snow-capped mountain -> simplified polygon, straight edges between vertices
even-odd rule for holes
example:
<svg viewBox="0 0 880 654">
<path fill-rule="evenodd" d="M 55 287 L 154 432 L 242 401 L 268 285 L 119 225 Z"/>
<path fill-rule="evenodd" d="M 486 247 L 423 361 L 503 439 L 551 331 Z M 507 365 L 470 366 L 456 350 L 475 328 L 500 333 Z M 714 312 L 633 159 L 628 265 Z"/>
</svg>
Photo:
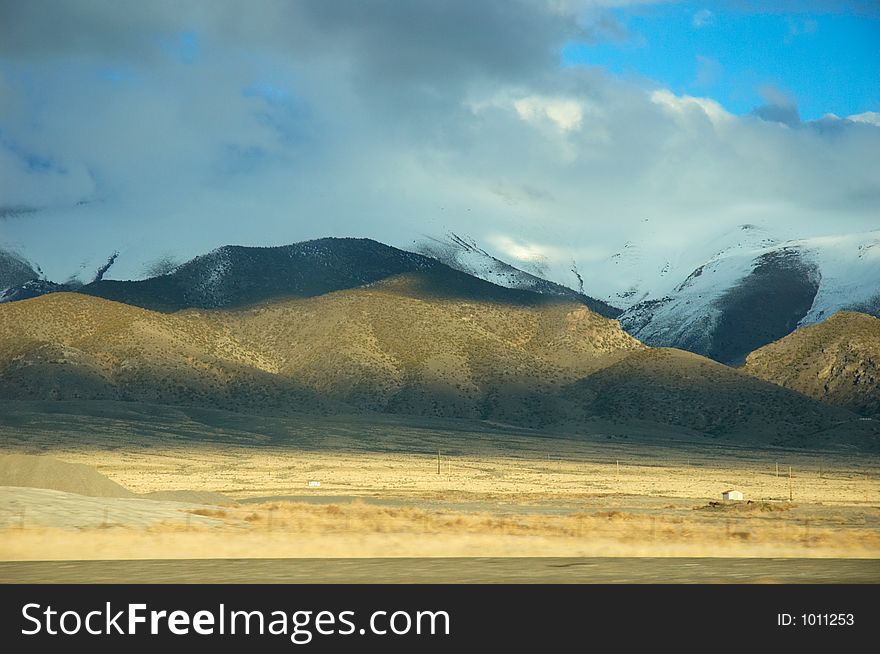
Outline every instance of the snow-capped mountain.
<svg viewBox="0 0 880 654">
<path fill-rule="evenodd" d="M 733 245 L 728 234 L 717 244 L 723 247 L 676 281 L 660 282 L 636 304 L 627 308 L 620 317 L 621 324 L 633 335 L 648 345 L 677 347 L 708 356 L 725 363 L 739 364 L 750 351 L 787 335 L 798 327 L 818 322 L 840 310 L 854 310 L 876 315 L 880 312 L 880 232 L 777 242 L 752 226 L 743 226 L 744 237 Z"/>
<path fill-rule="evenodd" d="M 18 286 L 39 278 L 39 273 L 22 257 L 12 252 L 0 249 L 0 294 L 10 288 Z"/>
<path fill-rule="evenodd" d="M 495 299 L 527 305 L 542 304 L 547 299 L 530 290 L 500 286 L 448 266 L 436 259 L 362 238 L 326 238 L 275 247 L 223 246 L 180 265 L 165 273 L 142 280 L 126 281 L 103 279 L 103 274 L 115 260 L 115 252 L 88 284 L 58 284 L 43 280 L 36 280 L 0 293 L 0 303 L 32 298 L 51 293 L 72 291 L 158 311 L 174 311 L 187 308 L 237 308 L 282 298 L 313 297 L 343 290 L 368 286 L 399 275 L 431 273 L 432 277 L 418 291 L 426 296 Z M 582 296 L 568 288 L 566 296 L 571 301 L 581 301 Z"/>
<path fill-rule="evenodd" d="M 640 239 L 628 241 L 608 259 L 597 264 L 604 277 L 618 281 L 620 287 L 599 295 L 604 300 L 625 310 L 645 301 L 662 298 L 674 292 L 684 279 L 706 262 L 734 252 L 768 247 L 777 244 L 779 240 L 766 230 L 756 225 L 745 224 L 716 236 L 699 247 L 676 250 L 654 246 L 651 236 L 657 233 L 644 236 Z"/>
<path fill-rule="evenodd" d="M 880 229 L 869 233 L 807 239 L 793 242 L 792 246 L 801 248 L 806 258 L 815 262 L 821 272 L 822 277 L 819 288 L 811 309 L 800 322 L 799 326 L 817 323 L 841 310 L 854 310 L 876 316 L 880 313 Z"/>
<path fill-rule="evenodd" d="M 493 256 L 477 244 L 475 240 L 449 232 L 445 238 L 427 238 L 415 243 L 415 250 L 424 255 L 438 260 L 452 268 L 500 286 L 513 289 L 528 291 L 544 295 L 554 295 L 585 304 L 593 311 L 607 317 L 617 317 L 621 310 L 608 303 L 590 296 L 584 293 L 584 280 L 576 268 L 572 268 L 571 272 L 580 283 L 579 291 L 520 269 Z"/>
<path fill-rule="evenodd" d="M 801 326 L 820 322 L 842 309 L 880 316 L 880 230 L 866 233 L 782 241 L 756 225 L 742 225 L 696 248 L 677 251 L 630 241 L 608 259 L 580 270 L 572 264 L 569 277 L 579 281 L 577 290 L 513 266 L 468 239 L 450 233 L 446 238 L 422 240 L 415 245 L 420 255 L 366 239 L 323 239 L 270 248 L 224 246 L 161 274 L 139 281 L 111 281 L 102 276 L 117 258 L 114 252 L 89 283 L 52 283 L 14 257 L 4 258 L 18 283 L 0 291 L 0 303 L 66 290 L 74 290 L 143 307 L 170 310 L 192 307 L 213 308 L 243 306 L 275 297 L 316 295 L 369 284 L 392 275 L 431 269 L 444 264 L 462 273 L 508 289 L 559 297 L 578 302 L 607 317 L 618 317 L 624 329 L 647 345 L 674 347 L 701 354 L 725 363 L 739 365 L 751 351 L 784 337 Z M 603 288 L 602 300 L 594 299 L 601 280 L 617 277 L 616 289 Z"/>
<path fill-rule="evenodd" d="M 203 255 L 198 256 L 165 274 L 137 281 L 98 280 L 83 287 L 83 292 L 151 309 L 172 310 L 184 308 L 218 308 L 244 306 L 276 297 L 308 297 L 369 284 L 397 274 L 429 269 L 438 263 L 420 255 L 400 250 L 368 239 L 340 238 L 327 238 L 274 247 L 223 246 Z"/>
</svg>

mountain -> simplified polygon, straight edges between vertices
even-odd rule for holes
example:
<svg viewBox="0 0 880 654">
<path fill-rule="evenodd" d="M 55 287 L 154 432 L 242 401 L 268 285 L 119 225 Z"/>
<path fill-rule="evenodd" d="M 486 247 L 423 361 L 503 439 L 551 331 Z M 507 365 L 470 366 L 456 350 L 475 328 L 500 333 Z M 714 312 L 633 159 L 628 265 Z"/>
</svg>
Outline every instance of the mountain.
<svg viewBox="0 0 880 654">
<path fill-rule="evenodd" d="M 729 238 L 719 250 L 673 285 L 660 284 L 623 312 L 619 318 L 625 329 L 644 343 L 657 347 L 674 347 L 701 354 L 726 364 L 740 365 L 749 352 L 785 336 L 800 326 L 814 323 L 840 310 L 857 310 L 880 316 L 880 232 L 782 242 L 778 243 L 754 226 L 745 225 L 740 228 L 742 236 L 735 241 Z"/>
<path fill-rule="evenodd" d="M 684 349 L 730 365 L 741 365 L 748 353 L 843 309 L 880 316 L 880 232 L 781 242 L 756 225 L 743 225 L 688 253 L 666 253 L 630 242 L 601 266 L 610 266 L 623 289 L 610 298 L 625 308 L 622 313 L 609 303 L 509 265 L 468 240 L 451 233 L 446 239 L 427 239 L 416 245 L 423 253 L 408 252 L 367 239 L 329 238 L 276 247 L 225 246 L 187 262 L 164 274 L 135 282 L 99 279 L 115 259 L 115 253 L 99 271 L 95 281 L 84 285 L 58 284 L 38 278 L 0 292 L 0 303 L 29 298 L 53 292 L 75 291 L 160 311 L 175 311 L 188 308 L 239 308 L 276 299 L 313 296 L 372 284 L 399 274 L 452 269 L 512 290 L 577 302 L 604 316 L 617 317 L 626 331 L 648 346 Z M 583 289 L 583 274 L 573 263 L 569 272 Z"/>
<path fill-rule="evenodd" d="M 183 264 L 168 274 L 139 281 L 120 281 L 104 280 L 85 285 L 80 292 L 155 310 L 172 311 L 187 308 L 233 308 L 281 297 L 309 297 L 372 283 L 397 274 L 431 269 L 439 265 L 436 261 L 367 239 L 341 238 L 327 238 L 276 247 L 225 246 Z"/>
<path fill-rule="evenodd" d="M 33 279 L 23 283 L 9 287 L 0 291 L 0 304 L 39 297 L 47 294 L 59 292 L 75 292 L 81 289 L 81 285 L 61 284 L 42 279 Z"/>
<path fill-rule="evenodd" d="M 633 307 L 641 302 L 662 298 L 672 293 L 691 273 L 711 260 L 739 251 L 763 249 L 781 243 L 780 239 L 764 228 L 751 224 L 743 224 L 720 233 L 701 243 L 691 243 L 686 248 L 670 243 L 669 229 L 646 219 L 612 255 L 603 260 L 594 261 L 590 268 L 594 274 L 594 284 L 598 297 L 625 310 Z"/>
<path fill-rule="evenodd" d="M 403 273 L 447 269 L 446 264 L 438 259 L 398 249 L 369 239 L 327 238 L 276 247 L 225 246 L 189 261 L 165 274 L 138 281 L 101 280 L 101 269 L 95 281 L 87 284 L 59 284 L 43 280 L 31 281 L 9 289 L 0 298 L 0 303 L 36 297 L 49 293 L 72 291 L 160 311 L 174 311 L 187 308 L 238 308 L 273 299 L 292 297 L 311 297 L 335 291 L 363 286 Z M 620 311 L 587 296 L 493 260 L 499 270 L 506 265 L 505 282 L 496 285 L 516 291 L 572 300 L 589 306 L 602 315 L 612 317 Z M 463 266 L 451 266 L 462 272 Z M 494 283 L 502 279 L 489 278 Z M 113 263 L 114 255 L 106 266 Z"/>
<path fill-rule="evenodd" d="M 243 411 L 380 411 L 421 415 L 504 419 L 518 424 L 541 425 L 555 421 L 559 404 L 556 389 L 609 362 L 621 352 L 643 347 L 614 322 L 591 312 L 582 305 L 497 286 L 439 265 L 431 270 L 394 276 L 374 285 L 317 296 L 272 301 L 245 310 L 156 312 L 81 294 L 59 293 L 0 306 L 0 396 L 11 398 L 58 399 L 115 399 L 210 406 Z"/>
<path fill-rule="evenodd" d="M 839 312 L 819 324 L 802 328 L 783 338 L 750 353 L 742 370 L 759 378 L 799 392 L 824 402 L 847 408 L 866 416 L 880 417 L 880 319 L 856 312 Z"/>
<path fill-rule="evenodd" d="M 533 428 L 588 432 L 593 418 L 627 424 L 676 426 L 686 435 L 798 446 L 806 445 L 876 447 L 880 424 L 858 422 L 857 416 L 687 352 L 647 349 L 611 321 L 574 302 L 496 286 L 442 266 L 435 269 L 393 276 L 375 284 L 311 297 L 274 300 L 237 310 L 194 309 L 170 313 L 155 312 L 82 294 L 58 293 L 0 306 L 0 396 L 9 399 L 108 399 L 215 408 L 253 414 L 379 412 L 419 416 L 480 419 Z"/>
<path fill-rule="evenodd" d="M 582 303 L 598 314 L 615 319 L 622 311 L 607 303 L 584 294 L 582 278 L 575 268 L 572 271 L 580 282 L 580 291 L 553 282 L 515 267 L 493 256 L 480 247 L 473 239 L 465 238 L 451 232 L 445 239 L 429 238 L 416 243 L 416 250 L 455 269 L 504 287 L 530 291 L 536 293 L 561 297 Z"/>
<path fill-rule="evenodd" d="M 39 274 L 26 260 L 12 252 L 0 249 L 0 294 L 11 288 L 19 286 L 31 281 L 39 278 Z"/>
<path fill-rule="evenodd" d="M 497 286 L 445 268 L 398 276 L 369 287 L 339 292 L 311 299 L 276 303 L 250 311 L 245 319 L 228 328 L 246 346 L 278 358 L 280 373 L 300 380 L 325 395 L 365 410 L 422 415 L 498 419 L 529 426 L 545 426 L 567 413 L 558 396 L 558 389 L 630 350 L 644 347 L 612 321 L 589 311 L 584 305 Z"/>
</svg>

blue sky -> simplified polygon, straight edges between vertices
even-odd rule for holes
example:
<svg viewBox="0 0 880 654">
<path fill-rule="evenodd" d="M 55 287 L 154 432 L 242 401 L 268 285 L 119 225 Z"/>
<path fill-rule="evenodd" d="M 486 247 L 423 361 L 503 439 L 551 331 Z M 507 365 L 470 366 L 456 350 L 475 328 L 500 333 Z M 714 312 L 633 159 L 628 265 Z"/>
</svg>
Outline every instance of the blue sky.
<svg viewBox="0 0 880 654">
<path fill-rule="evenodd" d="M 647 78 L 681 94 L 713 98 L 734 114 L 744 114 L 767 102 L 766 94 L 786 96 L 798 105 L 802 120 L 814 120 L 830 112 L 842 116 L 880 110 L 880 18 L 830 13 L 761 14 L 718 8 L 702 2 L 615 9 L 612 14 L 626 30 L 625 36 L 591 45 L 571 41 L 562 48 L 562 64 L 603 66 L 616 75 Z"/>
</svg>

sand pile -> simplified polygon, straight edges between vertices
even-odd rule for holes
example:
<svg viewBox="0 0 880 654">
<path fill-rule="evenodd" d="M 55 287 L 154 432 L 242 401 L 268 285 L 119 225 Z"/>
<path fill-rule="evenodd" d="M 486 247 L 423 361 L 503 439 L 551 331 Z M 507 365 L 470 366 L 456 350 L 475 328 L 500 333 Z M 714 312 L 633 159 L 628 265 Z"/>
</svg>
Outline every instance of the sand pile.
<svg viewBox="0 0 880 654">
<path fill-rule="evenodd" d="M 115 527 L 140 528 L 152 527 L 164 523 L 173 531 L 185 526 L 215 526 L 223 522 L 204 514 L 210 510 L 198 505 L 188 505 L 177 502 L 161 501 L 128 497 L 121 498 L 91 497 L 49 489 L 0 486 L 0 528 L 14 529 L 29 528 L 92 529 Z M 9 555 L 8 543 L 4 543 L 9 537 L 7 531 L 0 539 L 0 561 Z M 204 513 L 192 513 L 200 510 Z"/>
<path fill-rule="evenodd" d="M 93 497 L 134 497 L 133 493 L 99 472 L 92 466 L 61 461 L 52 457 L 16 454 L 0 455 L 0 486 L 12 486 L 51 489 Z"/>
</svg>

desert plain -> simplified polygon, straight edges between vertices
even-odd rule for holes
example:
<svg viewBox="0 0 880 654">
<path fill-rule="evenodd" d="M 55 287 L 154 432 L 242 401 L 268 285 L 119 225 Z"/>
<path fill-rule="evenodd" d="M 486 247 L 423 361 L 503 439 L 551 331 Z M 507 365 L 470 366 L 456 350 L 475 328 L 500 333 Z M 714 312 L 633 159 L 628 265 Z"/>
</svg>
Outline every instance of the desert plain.
<svg viewBox="0 0 880 654">
<path fill-rule="evenodd" d="M 679 560 L 693 567 L 670 578 L 675 581 L 790 580 L 784 561 L 799 565 L 798 580 L 815 581 L 838 564 L 847 567 L 835 580 L 880 581 L 880 488 L 877 459 L 849 449 L 819 450 L 734 445 L 672 429 L 660 434 L 657 426 L 597 421 L 577 436 L 480 421 L 383 416 L 328 416 L 254 417 L 220 411 L 118 403 L 6 402 L 0 420 L 0 576 L 5 581 L 90 581 L 115 568 L 112 580 L 209 581 L 286 578 L 282 566 L 266 567 L 269 561 L 300 562 L 298 581 L 456 581 L 470 565 L 473 580 L 521 580 L 523 561 L 531 561 L 539 581 L 566 575 L 559 569 L 539 571 L 553 560 L 607 562 L 625 569 L 619 581 L 661 581 L 663 566 Z M 722 501 L 723 490 L 741 490 L 744 501 Z M 584 581 L 585 568 L 574 565 L 570 580 Z M 479 560 L 502 562 L 500 566 L 473 567 Z M 761 568 L 768 559 L 777 561 L 772 571 Z M 424 561 L 450 562 L 433 567 Z M 755 562 L 741 571 L 742 560 Z"/>
</svg>

